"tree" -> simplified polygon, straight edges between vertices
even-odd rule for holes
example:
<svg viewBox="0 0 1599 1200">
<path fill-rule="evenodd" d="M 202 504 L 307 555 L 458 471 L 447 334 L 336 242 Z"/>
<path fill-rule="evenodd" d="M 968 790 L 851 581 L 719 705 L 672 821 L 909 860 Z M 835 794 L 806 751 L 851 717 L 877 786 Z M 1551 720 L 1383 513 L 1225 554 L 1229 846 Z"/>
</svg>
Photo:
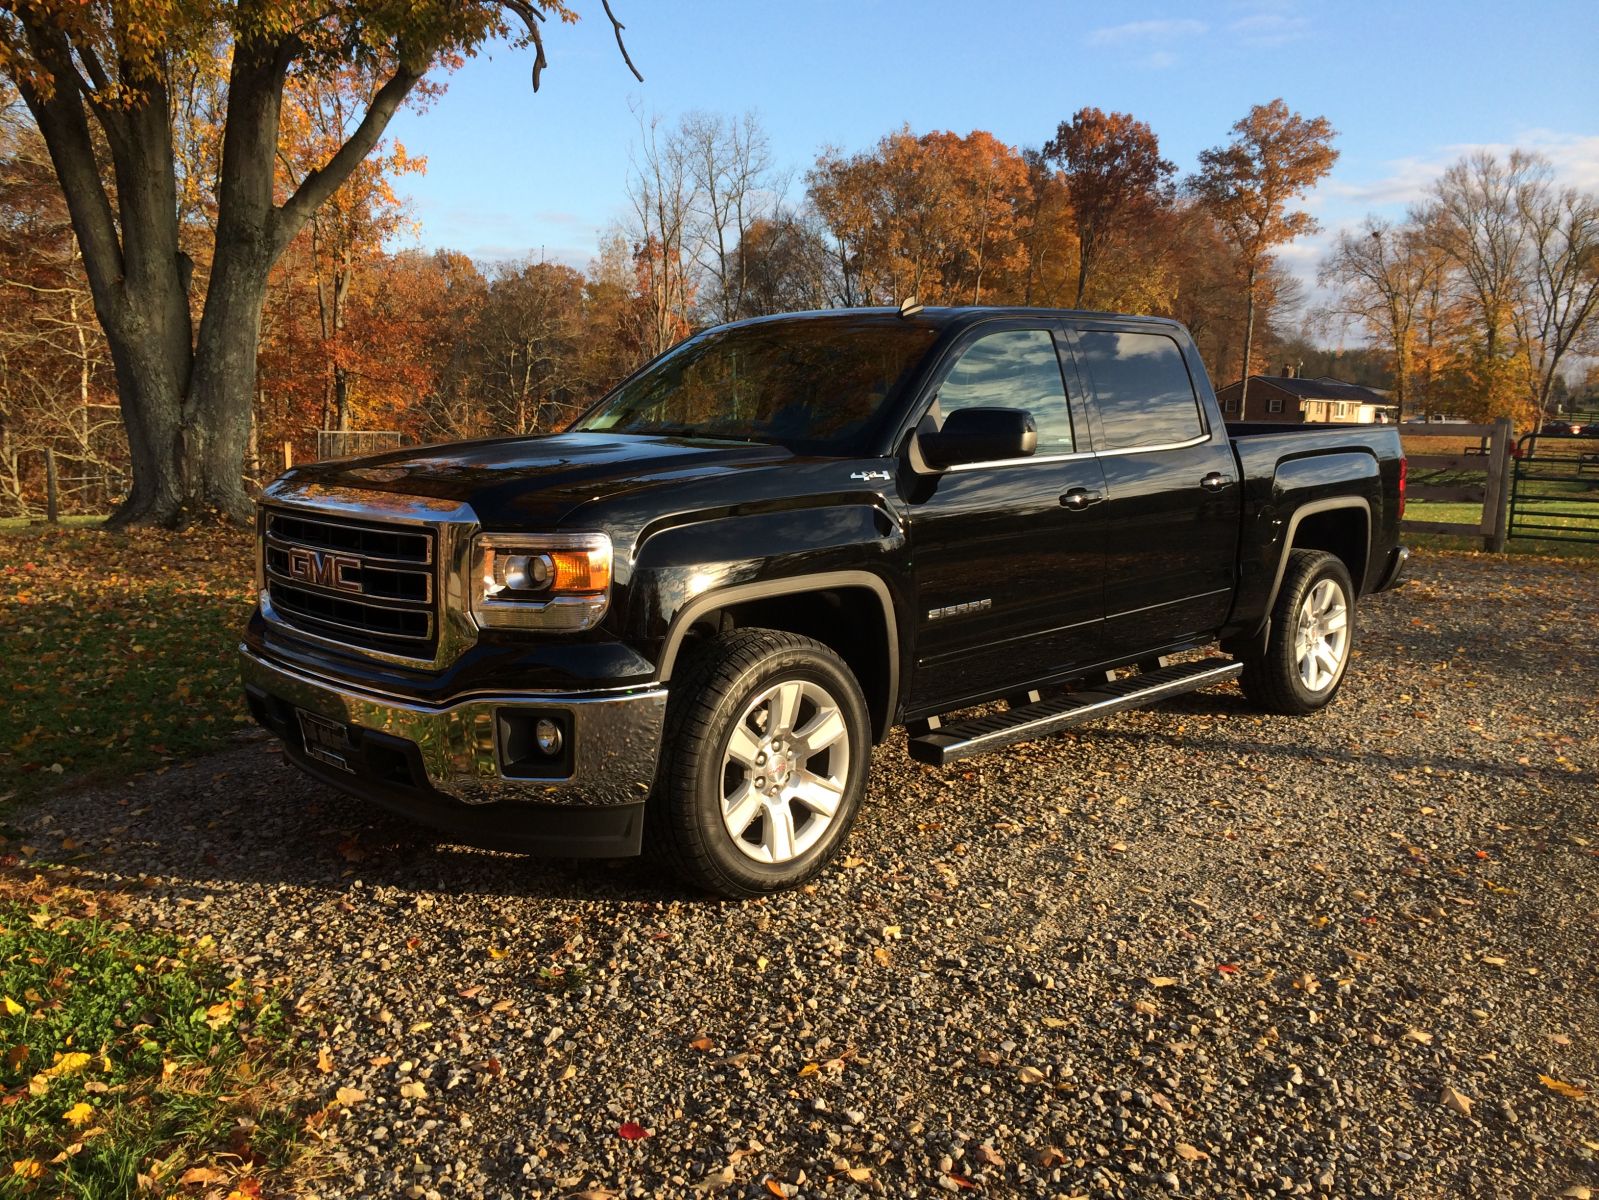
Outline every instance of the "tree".
<svg viewBox="0 0 1599 1200">
<path fill-rule="evenodd" d="M 913 295 L 929 303 L 977 304 L 1017 295 L 1027 272 L 1026 220 L 1031 198 L 1028 168 L 1020 153 L 983 130 L 963 136 L 943 131 L 917 136 L 905 128 L 882 139 L 873 151 L 845 158 L 832 151 L 825 151 L 807 177 L 809 198 L 835 240 L 844 294 L 850 302 L 896 303 Z"/>
<path fill-rule="evenodd" d="M 1518 203 L 1529 246 L 1529 280 L 1516 316 L 1516 327 L 1535 389 L 1534 401 L 1540 421 L 1546 415 L 1564 363 L 1587 331 L 1595 327 L 1599 313 L 1599 197 L 1567 187 L 1535 186 L 1523 189 Z"/>
<path fill-rule="evenodd" d="M 640 142 L 635 152 L 628 188 L 631 211 L 625 231 L 630 240 L 640 294 L 648 301 L 649 321 L 645 343 L 650 355 L 659 354 L 683 338 L 691 326 L 690 315 L 696 292 L 694 267 L 698 259 L 693 239 L 697 193 L 692 173 L 691 148 L 679 130 L 667 128 L 661 116 L 639 114 Z"/>
<path fill-rule="evenodd" d="M 843 302 L 833 268 L 835 261 L 829 251 L 827 233 L 814 212 L 798 211 L 784 207 L 752 223 L 745 231 L 736 249 L 742 294 L 738 308 L 729 314 L 729 319 L 784 312 L 819 309 Z"/>
<path fill-rule="evenodd" d="M 1123 113 L 1108 113 L 1087 106 L 1059 125 L 1056 135 L 1044 147 L 1043 156 L 1062 167 L 1078 241 L 1078 267 L 1074 307 L 1082 307 L 1095 271 L 1109 246 L 1141 229 L 1173 200 L 1175 165 L 1160 157 L 1157 137 L 1147 124 Z"/>
<path fill-rule="evenodd" d="M 231 6 L 196 0 L 36 0 L 0 7 L 0 72 L 17 86 L 43 136 L 67 201 L 99 320 L 109 343 L 133 465 L 133 485 L 113 521 L 178 523 L 208 514 L 244 521 L 250 507 L 239 476 L 249 436 L 261 312 L 272 266 L 303 227 L 379 142 L 390 120 L 431 70 L 457 63 L 495 37 L 510 37 L 506 13 L 519 17 L 526 31 L 513 42 L 534 47 L 533 87 L 546 63 L 539 26 L 547 13 L 575 20 L 561 0 L 417 0 L 401 5 L 369 0 L 332 0 L 310 9 L 294 0 L 242 0 Z M 197 327 L 193 303 L 195 257 L 184 249 L 180 213 L 180 155 L 171 114 L 188 81 L 212 69 L 226 75 L 220 157 L 214 192 L 215 220 Z M 289 77 L 312 77 L 354 67 L 377 85 L 346 139 L 286 197 L 274 194 L 284 91 Z"/>
<path fill-rule="evenodd" d="M 706 113 L 692 113 L 683 121 L 679 134 L 685 145 L 694 193 L 694 226 L 689 238 L 701 269 L 707 278 L 705 306 L 717 322 L 731 321 L 743 311 L 749 283 L 746 260 L 738 251 L 752 227 L 772 219 L 787 183 L 774 169 L 768 138 L 753 112 L 734 119 Z"/>
<path fill-rule="evenodd" d="M 1200 152 L 1200 173 L 1189 182 L 1192 192 L 1213 215 L 1237 253 L 1244 278 L 1245 310 L 1241 374 L 1246 398 L 1254 342 L 1256 291 L 1263 265 L 1273 249 L 1318 228 L 1309 213 L 1288 209 L 1330 171 L 1339 154 L 1330 144 L 1336 133 L 1324 117 L 1307 119 L 1289 109 L 1280 98 L 1256 107 L 1232 127 L 1234 136 L 1228 144 Z"/>
<path fill-rule="evenodd" d="M 62 500 L 70 507 L 94 509 L 106 503 L 125 467 L 125 445 L 118 425 L 104 340 L 100 335 L 65 204 L 43 144 L 13 95 L 0 98 L 0 510 L 29 516 L 42 498 L 45 454 L 52 453 L 67 468 L 61 480 Z"/>
<path fill-rule="evenodd" d="M 1422 230 L 1414 225 L 1399 227 L 1375 217 L 1368 217 L 1360 231 L 1341 233 L 1329 258 L 1319 270 L 1320 281 L 1338 288 L 1337 311 L 1356 320 L 1391 354 L 1394 401 L 1401 419 L 1408 410 L 1411 397 L 1411 379 L 1415 361 L 1418 319 L 1442 265 Z"/>
</svg>

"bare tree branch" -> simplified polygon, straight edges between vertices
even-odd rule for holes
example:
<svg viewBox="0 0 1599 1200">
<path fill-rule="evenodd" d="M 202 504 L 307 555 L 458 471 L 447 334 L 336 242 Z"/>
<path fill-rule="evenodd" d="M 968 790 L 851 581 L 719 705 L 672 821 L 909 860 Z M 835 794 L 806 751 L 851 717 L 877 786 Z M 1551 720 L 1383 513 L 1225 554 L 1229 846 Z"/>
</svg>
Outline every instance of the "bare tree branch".
<svg viewBox="0 0 1599 1200">
<path fill-rule="evenodd" d="M 618 46 L 625 63 L 638 81 L 643 82 L 644 78 L 631 59 L 623 39 L 622 34 L 625 27 L 615 16 L 610 7 L 609 0 L 602 0 L 604 11 L 612 24 Z"/>
</svg>

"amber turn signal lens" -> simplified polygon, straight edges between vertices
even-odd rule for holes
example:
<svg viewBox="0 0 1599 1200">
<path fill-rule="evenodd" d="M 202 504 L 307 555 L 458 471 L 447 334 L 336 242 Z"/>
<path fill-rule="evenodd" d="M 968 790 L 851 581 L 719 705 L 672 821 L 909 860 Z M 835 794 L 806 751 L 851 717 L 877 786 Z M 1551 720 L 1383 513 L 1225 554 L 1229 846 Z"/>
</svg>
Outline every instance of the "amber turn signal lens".
<svg viewBox="0 0 1599 1200">
<path fill-rule="evenodd" d="M 598 592 L 606 590 L 610 585 L 611 559 L 608 547 L 571 551 L 563 550 L 549 552 L 554 566 L 553 592 Z"/>
</svg>

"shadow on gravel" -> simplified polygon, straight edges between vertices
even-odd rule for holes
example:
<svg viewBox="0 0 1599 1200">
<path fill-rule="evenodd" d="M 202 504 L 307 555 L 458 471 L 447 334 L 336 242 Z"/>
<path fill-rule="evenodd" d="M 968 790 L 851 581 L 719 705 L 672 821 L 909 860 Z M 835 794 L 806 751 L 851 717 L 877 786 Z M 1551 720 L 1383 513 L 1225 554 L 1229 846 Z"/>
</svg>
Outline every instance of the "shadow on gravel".
<svg viewBox="0 0 1599 1200">
<path fill-rule="evenodd" d="M 270 747 L 259 745 L 198 761 L 192 769 L 138 782 L 119 792 L 87 792 L 65 797 L 52 806 L 48 834 L 91 851 L 81 865 L 107 867 L 121 877 L 158 876 L 167 889 L 200 895 L 228 882 L 346 891 L 357 878 L 365 887 L 519 899 L 560 899 L 636 905 L 717 900 L 684 889 L 667 871 L 644 858 L 609 860 L 558 860 L 485 850 L 452 842 L 447 836 L 320 786 L 286 763 Z"/>
</svg>

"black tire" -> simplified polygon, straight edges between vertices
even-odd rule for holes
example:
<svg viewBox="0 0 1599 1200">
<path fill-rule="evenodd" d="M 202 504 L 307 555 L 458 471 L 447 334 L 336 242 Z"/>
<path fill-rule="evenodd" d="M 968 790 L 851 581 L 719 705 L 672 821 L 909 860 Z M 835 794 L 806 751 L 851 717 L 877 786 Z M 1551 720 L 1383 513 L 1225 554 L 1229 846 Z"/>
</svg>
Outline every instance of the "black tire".
<svg viewBox="0 0 1599 1200">
<path fill-rule="evenodd" d="M 1349 572 L 1340 558 L 1322 551 L 1293 550 L 1271 613 L 1271 627 L 1266 650 L 1261 656 L 1247 659 L 1240 683 L 1246 697 L 1265 711 L 1287 715 L 1305 715 L 1323 708 L 1336 697 L 1352 659 L 1355 639 L 1356 596 Z M 1297 642 L 1300 616 L 1310 592 L 1324 581 L 1331 581 L 1341 590 L 1346 616 L 1347 637 L 1337 669 L 1330 684 L 1312 689 L 1301 676 Z"/>
<path fill-rule="evenodd" d="M 645 849 L 693 885 L 728 898 L 745 898 L 795 887 L 817 874 L 835 854 L 855 820 L 869 769 L 871 737 L 865 698 L 851 670 L 833 651 L 813 639 L 782 631 L 744 629 L 717 637 L 699 649 L 672 678 L 657 783 L 646 806 Z M 758 861 L 751 855 L 771 849 L 762 845 L 770 815 L 758 815 L 742 850 L 723 818 L 724 794 L 740 787 L 738 764 L 727 757 L 741 717 L 748 716 L 754 729 L 764 710 L 745 711 L 767 691 L 787 682 L 814 685 L 832 700 L 843 723 L 847 766 L 839 775 L 843 791 L 832 817 L 816 831 L 814 843 L 785 862 Z M 784 774 L 820 762 L 824 769 L 835 762 L 830 751 L 817 751 L 826 758 L 801 760 L 786 752 L 781 757 Z M 786 827 L 791 846 L 799 845 L 817 814 L 801 805 L 805 823 L 796 833 L 792 817 Z M 812 714 L 820 711 L 807 695 Z"/>
</svg>

